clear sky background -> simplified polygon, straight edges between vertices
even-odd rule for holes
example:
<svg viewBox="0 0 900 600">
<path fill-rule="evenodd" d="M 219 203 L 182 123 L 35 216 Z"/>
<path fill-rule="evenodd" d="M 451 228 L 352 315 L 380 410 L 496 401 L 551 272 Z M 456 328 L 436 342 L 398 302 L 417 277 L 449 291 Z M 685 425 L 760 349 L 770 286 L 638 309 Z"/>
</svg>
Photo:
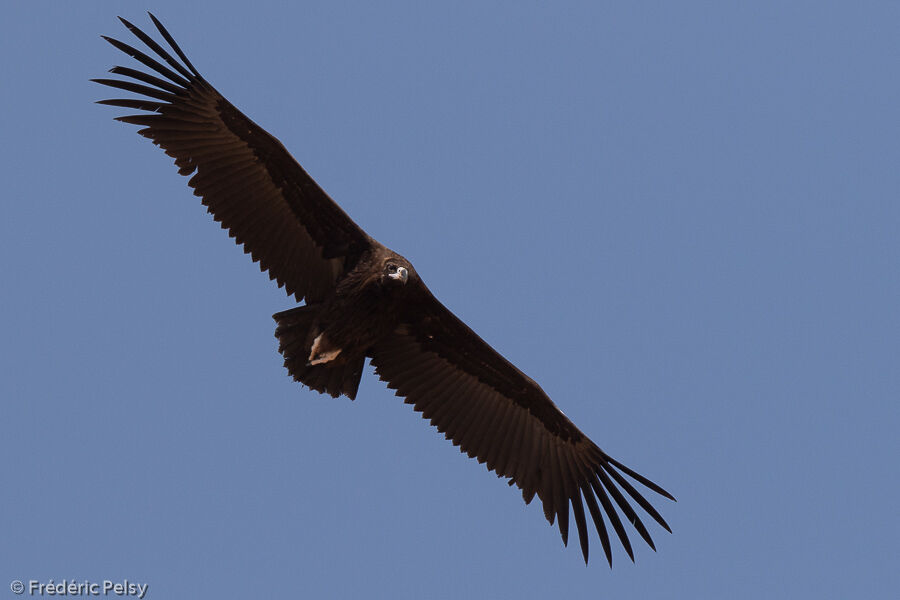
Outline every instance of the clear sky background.
<svg viewBox="0 0 900 600">
<path fill-rule="evenodd" d="M 0 598 L 13 598 L 9 580 L 122 580 L 150 583 L 148 598 L 548 598 L 897 598 L 898 576 L 900 416 L 900 6 L 895 2 L 407 2 L 12 2 L 5 3 L 0 35 L 2 70 L 0 365 Z M 442 438 L 366 369 L 356 402 L 317 395 L 290 381 L 276 351 L 271 314 L 294 305 L 217 227 L 162 151 L 111 118 L 129 111 L 91 104 L 112 94 L 87 80 L 130 60 L 100 39 L 101 33 L 132 42 L 116 14 L 148 29 L 147 8 L 161 18 L 202 73 L 238 107 L 277 137 L 357 222 L 379 240 L 410 258 L 439 298 L 540 385 L 604 450 L 671 490 L 679 502 L 657 502 L 674 533 L 652 528 L 659 552 L 636 545 L 636 565 L 617 547 L 611 571 L 592 532 L 592 562 L 585 568 L 576 540 L 566 549 L 540 510 Z"/>
</svg>

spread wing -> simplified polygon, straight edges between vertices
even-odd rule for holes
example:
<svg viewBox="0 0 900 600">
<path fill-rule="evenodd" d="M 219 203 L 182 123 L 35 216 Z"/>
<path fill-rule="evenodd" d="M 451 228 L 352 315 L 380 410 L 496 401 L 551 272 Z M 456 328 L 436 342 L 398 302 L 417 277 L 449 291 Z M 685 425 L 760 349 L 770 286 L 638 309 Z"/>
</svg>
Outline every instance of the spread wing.
<svg viewBox="0 0 900 600">
<path fill-rule="evenodd" d="M 544 513 L 551 526 L 556 519 L 564 544 L 568 541 L 569 505 L 572 510 L 585 563 L 588 559 L 588 533 L 585 504 L 597 531 L 609 564 L 613 561 L 604 513 L 631 560 L 635 560 L 629 539 L 616 507 L 655 551 L 653 540 L 630 501 L 639 506 L 666 530 L 671 531 L 666 522 L 624 475 L 657 493 L 674 500 L 667 491 L 607 455 L 584 434 L 553 403 L 540 387 L 490 346 L 425 290 L 424 299 L 405 308 L 404 321 L 394 335 L 372 349 L 372 362 L 380 378 L 418 412 L 464 452 L 519 487 L 527 504 L 537 495 L 542 502 Z"/>
<path fill-rule="evenodd" d="M 196 70 L 161 23 L 151 14 L 152 21 L 181 62 L 136 26 L 120 18 L 124 25 L 164 63 L 122 42 L 103 36 L 109 42 L 156 74 L 118 66 L 109 71 L 129 80 L 95 79 L 98 83 L 136 94 L 136 98 L 102 100 L 105 104 L 148 112 L 117 118 L 121 121 L 142 126 L 138 133 L 149 138 L 174 159 L 181 175 L 193 175 L 188 182 L 208 210 L 265 271 L 298 300 L 319 301 L 327 295 L 339 275 L 351 268 L 372 241 L 329 197 L 283 147 L 281 143 L 231 105 Z"/>
</svg>

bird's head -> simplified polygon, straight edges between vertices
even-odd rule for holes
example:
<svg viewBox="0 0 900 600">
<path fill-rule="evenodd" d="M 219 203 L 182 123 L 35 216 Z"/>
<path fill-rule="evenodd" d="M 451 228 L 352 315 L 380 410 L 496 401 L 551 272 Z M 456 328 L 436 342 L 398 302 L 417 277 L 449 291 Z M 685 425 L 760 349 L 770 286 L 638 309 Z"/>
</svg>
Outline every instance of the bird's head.
<svg viewBox="0 0 900 600">
<path fill-rule="evenodd" d="M 394 256 L 386 259 L 383 266 L 382 281 L 384 284 L 397 285 L 406 285 L 414 272 L 411 265 L 404 259 L 398 256 Z"/>
</svg>

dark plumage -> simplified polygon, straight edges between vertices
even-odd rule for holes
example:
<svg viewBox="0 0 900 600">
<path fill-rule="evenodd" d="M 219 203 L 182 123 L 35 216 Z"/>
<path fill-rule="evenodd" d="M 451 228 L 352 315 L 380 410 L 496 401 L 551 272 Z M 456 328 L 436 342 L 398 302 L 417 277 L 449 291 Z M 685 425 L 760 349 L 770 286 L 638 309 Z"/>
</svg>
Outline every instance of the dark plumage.
<svg viewBox="0 0 900 600">
<path fill-rule="evenodd" d="M 649 533 L 629 501 L 629 497 L 667 531 L 667 523 L 625 476 L 661 495 L 673 499 L 664 489 L 613 459 L 586 437 L 553 403 L 535 382 L 511 364 L 433 297 L 410 263 L 370 237 L 344 213 L 275 139 L 230 104 L 196 70 L 160 22 L 150 14 L 153 24 L 180 60 L 124 18 L 122 22 L 157 58 L 111 38 L 104 38 L 156 74 L 118 66 L 110 71 L 129 80 L 95 79 L 99 83 L 136 94 L 137 98 L 102 100 L 103 104 L 145 111 L 117 119 L 143 127 L 138 131 L 173 157 L 181 175 L 192 175 L 189 184 L 212 215 L 260 266 L 303 305 L 274 315 L 279 348 L 291 376 L 316 391 L 355 398 L 366 356 L 370 358 L 378 376 L 466 453 L 520 488 L 527 504 L 538 495 L 549 523 L 557 522 L 563 541 L 567 544 L 570 503 L 585 561 L 589 558 L 586 505 L 610 565 L 613 558 L 604 513 L 629 556 L 634 559 L 630 541 L 616 507 L 649 545 L 655 547 Z"/>
</svg>

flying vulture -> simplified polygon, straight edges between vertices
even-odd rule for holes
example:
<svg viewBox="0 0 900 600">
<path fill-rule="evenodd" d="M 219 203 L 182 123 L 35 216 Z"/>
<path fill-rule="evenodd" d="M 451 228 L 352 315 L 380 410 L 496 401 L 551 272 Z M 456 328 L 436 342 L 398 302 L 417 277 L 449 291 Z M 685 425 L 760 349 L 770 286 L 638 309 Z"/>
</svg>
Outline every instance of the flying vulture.
<svg viewBox="0 0 900 600">
<path fill-rule="evenodd" d="M 297 381 L 318 392 L 355 399 L 366 357 L 374 366 L 376 375 L 464 452 L 521 489 L 526 504 L 538 495 L 549 524 L 557 523 L 564 545 L 568 538 L 570 504 L 585 562 L 589 545 L 585 504 L 611 567 L 612 555 L 606 519 L 633 562 L 633 551 L 620 512 L 652 549 L 654 544 L 631 500 L 667 531 L 671 531 L 664 519 L 628 478 L 658 494 L 674 500 L 663 488 L 609 456 L 580 431 L 533 381 L 491 347 L 433 296 L 409 261 L 371 238 L 317 185 L 280 142 L 240 112 L 200 75 L 163 25 L 151 13 L 150 18 L 175 55 L 125 19 L 119 19 L 151 52 L 146 53 L 120 41 L 104 36 L 110 44 L 144 65 L 145 71 L 118 65 L 109 71 L 127 79 L 94 79 L 97 83 L 136 94 L 134 98 L 102 100 L 101 104 L 138 110 L 139 114 L 117 117 L 119 121 L 143 127 L 137 131 L 168 153 L 213 217 L 276 282 L 303 304 L 274 315 L 279 349 L 289 374 Z"/>
</svg>

